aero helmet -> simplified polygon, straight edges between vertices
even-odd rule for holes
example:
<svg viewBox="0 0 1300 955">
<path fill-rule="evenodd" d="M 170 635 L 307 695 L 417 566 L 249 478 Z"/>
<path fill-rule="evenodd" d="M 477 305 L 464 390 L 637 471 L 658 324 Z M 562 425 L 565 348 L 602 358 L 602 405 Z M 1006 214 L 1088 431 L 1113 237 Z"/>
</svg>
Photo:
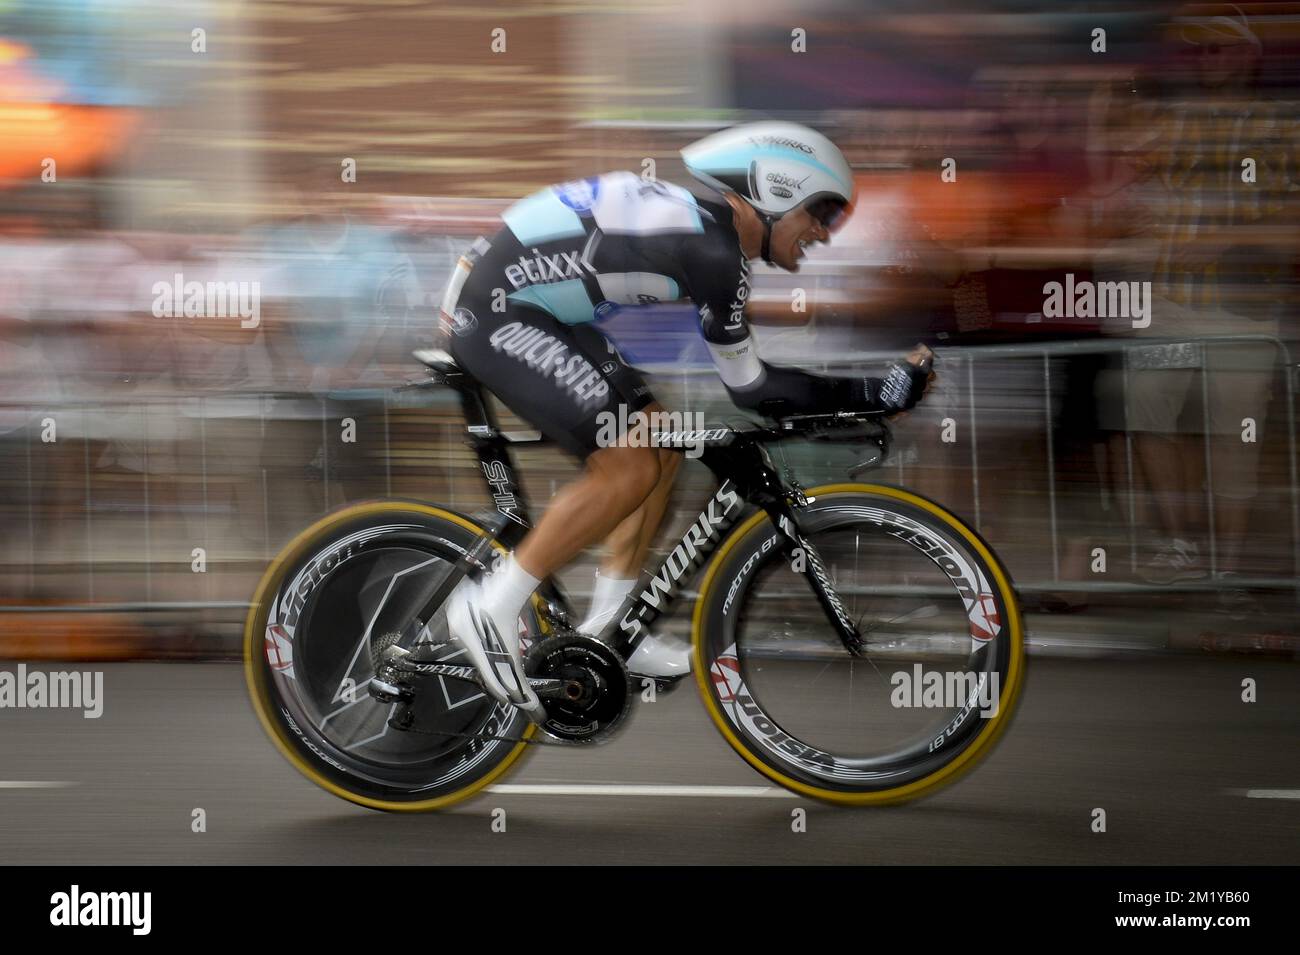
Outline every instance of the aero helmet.
<svg viewBox="0 0 1300 955">
<path fill-rule="evenodd" d="M 774 221 L 795 208 L 804 206 L 828 228 L 834 228 L 853 199 L 854 187 L 851 169 L 837 147 L 828 138 L 806 127 L 789 122 L 763 122 L 737 126 L 711 135 L 680 150 L 689 173 L 708 185 L 725 192 L 736 193 L 758 211 L 764 223 L 763 258 L 768 261 L 771 228 Z"/>
</svg>

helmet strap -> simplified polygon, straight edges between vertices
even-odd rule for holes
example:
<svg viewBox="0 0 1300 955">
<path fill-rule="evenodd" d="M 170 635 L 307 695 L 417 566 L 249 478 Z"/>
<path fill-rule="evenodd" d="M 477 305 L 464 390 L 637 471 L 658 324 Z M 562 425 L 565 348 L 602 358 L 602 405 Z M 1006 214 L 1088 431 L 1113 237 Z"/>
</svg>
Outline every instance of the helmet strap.
<svg viewBox="0 0 1300 955">
<path fill-rule="evenodd" d="M 773 265 L 770 256 L 770 246 L 774 219 L 771 215 L 761 212 L 760 217 L 763 224 L 763 234 L 761 246 L 761 257 L 766 264 Z"/>
</svg>

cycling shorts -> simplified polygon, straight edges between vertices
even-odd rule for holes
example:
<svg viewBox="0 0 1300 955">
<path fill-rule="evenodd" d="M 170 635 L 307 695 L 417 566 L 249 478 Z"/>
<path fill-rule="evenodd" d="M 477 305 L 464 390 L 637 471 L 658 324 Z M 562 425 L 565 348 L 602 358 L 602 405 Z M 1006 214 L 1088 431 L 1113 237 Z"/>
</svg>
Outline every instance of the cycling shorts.
<svg viewBox="0 0 1300 955">
<path fill-rule="evenodd" d="M 472 274 L 458 295 L 450 323 L 449 350 L 458 364 L 511 410 L 565 450 L 583 458 L 599 448 L 598 435 L 621 427 L 631 414 L 649 405 L 655 399 L 638 371 L 626 363 L 611 341 L 592 324 L 569 325 L 536 308 L 508 301 L 503 312 L 492 311 L 492 289 L 479 289 Z"/>
</svg>

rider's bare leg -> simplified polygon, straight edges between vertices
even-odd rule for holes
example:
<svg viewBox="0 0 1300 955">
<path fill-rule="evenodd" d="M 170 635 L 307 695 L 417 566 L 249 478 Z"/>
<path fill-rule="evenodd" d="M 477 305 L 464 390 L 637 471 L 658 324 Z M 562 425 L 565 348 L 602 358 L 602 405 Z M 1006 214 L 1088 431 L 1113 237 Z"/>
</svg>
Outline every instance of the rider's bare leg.
<svg viewBox="0 0 1300 955">
<path fill-rule="evenodd" d="M 660 477 L 657 485 L 643 503 L 617 527 L 605 540 L 606 555 L 600 566 L 600 573 L 608 579 L 631 579 L 637 577 L 644 565 L 649 548 L 658 530 L 667 506 L 682 456 L 680 452 L 660 448 Z"/>
<path fill-rule="evenodd" d="M 536 526 L 519 545 L 514 559 L 532 577 L 543 579 L 561 568 L 586 548 L 608 536 L 635 511 L 658 488 L 660 477 L 660 449 L 649 447 L 611 447 L 599 449 L 588 456 L 584 473 L 579 479 L 560 490 L 552 500 Z"/>
<path fill-rule="evenodd" d="M 591 605 L 587 616 L 577 627 L 583 632 L 600 634 L 611 623 L 633 588 L 650 546 L 662 521 L 682 455 L 669 449 L 662 449 L 660 482 L 644 503 L 607 538 L 608 553 L 596 577 Z M 645 635 L 626 662 L 633 673 L 659 678 L 684 676 L 690 670 L 689 643 L 650 633 Z"/>
<path fill-rule="evenodd" d="M 609 534 L 655 490 L 660 476 L 659 450 L 652 447 L 612 447 L 599 449 L 588 456 L 583 476 L 557 493 L 540 521 L 514 552 L 480 583 L 467 577 L 448 597 L 448 628 L 469 654 L 487 692 L 500 702 L 512 701 L 536 720 L 544 719 L 546 710 L 529 684 L 523 665 L 517 626 L 520 613 L 540 581 L 558 570 L 584 549 Z M 499 658 L 502 650 L 508 659 Z"/>
<path fill-rule="evenodd" d="M 643 503 L 617 526 L 604 542 L 606 553 L 596 577 L 588 612 L 578 625 L 579 630 L 585 632 L 600 632 L 616 612 L 635 585 L 650 545 L 659 527 L 670 496 L 681 455 L 669 449 L 660 449 L 660 479 L 655 488 Z"/>
<path fill-rule="evenodd" d="M 515 631 L 517 616 L 540 581 L 559 570 L 584 549 L 625 526 L 618 552 L 622 564 L 642 558 L 665 509 L 671 482 L 662 482 L 663 471 L 675 472 L 677 461 L 666 461 L 664 448 L 615 446 L 599 449 L 588 456 L 582 476 L 555 495 L 538 523 L 500 567 L 485 579 L 479 591 L 471 584 L 453 594 L 448 620 L 455 632 L 480 635 L 461 640 L 484 679 L 485 689 L 500 701 L 510 698 L 536 720 L 544 718 L 545 710 L 526 681 Z M 638 671 L 678 676 L 690 670 L 684 651 L 669 653 L 665 662 L 645 647 L 653 643 L 645 639 L 631 660 L 638 660 Z M 490 628 L 504 644 L 513 662 L 507 665 L 492 662 L 487 655 L 487 639 L 481 635 Z"/>
</svg>

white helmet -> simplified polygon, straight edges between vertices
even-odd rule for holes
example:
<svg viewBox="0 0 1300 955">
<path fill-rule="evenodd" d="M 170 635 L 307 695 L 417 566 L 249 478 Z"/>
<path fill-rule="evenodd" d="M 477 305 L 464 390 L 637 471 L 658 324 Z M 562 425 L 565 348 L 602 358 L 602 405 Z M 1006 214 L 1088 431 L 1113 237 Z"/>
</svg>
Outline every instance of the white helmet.
<svg viewBox="0 0 1300 955">
<path fill-rule="evenodd" d="M 803 204 L 828 227 L 832 227 L 853 199 L 854 187 L 851 169 L 837 147 L 822 134 L 798 124 L 772 121 L 742 125 L 718 132 L 685 147 L 680 151 L 689 173 L 718 190 L 737 193 L 761 214 L 769 232 L 773 221 Z"/>
</svg>

